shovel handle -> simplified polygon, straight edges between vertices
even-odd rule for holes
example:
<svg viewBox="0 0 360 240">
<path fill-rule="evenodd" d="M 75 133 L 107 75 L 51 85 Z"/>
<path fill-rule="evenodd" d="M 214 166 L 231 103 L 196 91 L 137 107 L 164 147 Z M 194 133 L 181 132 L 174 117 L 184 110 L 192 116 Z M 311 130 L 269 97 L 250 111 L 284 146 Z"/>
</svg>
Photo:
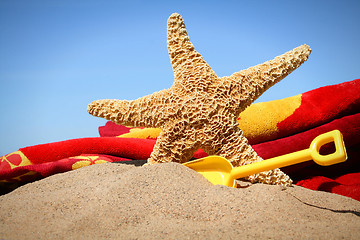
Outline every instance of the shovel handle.
<svg viewBox="0 0 360 240">
<path fill-rule="evenodd" d="M 327 166 L 342 162 L 346 160 L 347 156 L 344 143 L 342 133 L 338 130 L 334 130 L 320 135 L 313 140 L 310 146 L 311 156 L 314 161 L 318 164 L 323 166 Z M 331 154 L 325 155 L 321 155 L 319 152 L 320 148 L 324 145 L 331 142 L 334 142 L 335 146 L 335 152 Z"/>
<path fill-rule="evenodd" d="M 345 161 L 347 157 L 342 135 L 339 130 L 334 130 L 329 132 L 322 134 L 316 137 L 311 143 L 309 148 L 307 149 L 284 155 L 265 160 L 258 162 L 233 168 L 231 172 L 231 176 L 235 179 L 244 177 L 261 172 L 283 167 L 311 160 L 313 159 L 317 164 L 321 165 L 326 166 Z M 326 155 L 322 155 L 318 152 L 322 146 L 333 141 L 334 142 L 336 150 L 334 153 Z"/>
</svg>

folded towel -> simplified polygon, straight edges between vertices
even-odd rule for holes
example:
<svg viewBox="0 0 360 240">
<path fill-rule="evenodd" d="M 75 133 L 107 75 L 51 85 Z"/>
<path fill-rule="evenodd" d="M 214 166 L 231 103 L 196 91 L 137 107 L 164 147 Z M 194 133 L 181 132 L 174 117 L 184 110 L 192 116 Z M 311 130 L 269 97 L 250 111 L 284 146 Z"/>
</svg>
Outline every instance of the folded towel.
<svg viewBox="0 0 360 240">
<path fill-rule="evenodd" d="M 343 134 L 349 157 L 346 162 L 331 167 L 319 167 L 311 161 L 282 169 L 294 179 L 296 184 L 310 189 L 327 191 L 351 197 L 360 201 L 360 175 L 359 171 L 360 155 L 359 151 L 360 141 L 360 79 L 340 84 L 317 89 L 289 98 L 263 103 L 253 104 L 240 115 L 238 120 L 241 127 L 258 154 L 265 159 L 289 153 L 308 148 L 312 140 L 318 135 L 338 128 Z M 80 167 L 107 162 L 134 160 L 146 160 L 150 155 L 160 130 L 153 128 L 131 128 L 107 122 L 105 126 L 99 127 L 100 137 L 74 139 L 22 148 L 0 158 L 0 187 L 13 182 L 29 182 L 58 173 L 74 170 Z M 199 149 L 195 154 L 193 158 L 200 158 L 208 155 Z M 333 151 L 329 145 L 327 148 L 321 149 L 324 153 Z"/>
</svg>

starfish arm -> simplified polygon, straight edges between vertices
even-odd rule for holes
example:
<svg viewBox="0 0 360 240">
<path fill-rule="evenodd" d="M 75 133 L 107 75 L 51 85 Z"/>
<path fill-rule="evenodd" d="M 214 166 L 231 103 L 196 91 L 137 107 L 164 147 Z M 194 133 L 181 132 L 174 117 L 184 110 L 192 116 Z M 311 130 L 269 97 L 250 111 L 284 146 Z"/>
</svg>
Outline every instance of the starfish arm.
<svg viewBox="0 0 360 240">
<path fill-rule="evenodd" d="M 99 100 L 93 102 L 89 104 L 87 109 L 90 114 L 95 116 L 104 118 L 118 124 L 129 126 L 142 127 L 156 127 L 158 126 L 157 122 L 161 119 L 163 111 L 161 111 L 165 105 L 167 105 L 170 100 L 168 96 L 169 95 L 168 90 L 163 90 L 141 98 L 134 100 L 113 100 L 109 99 Z"/>
<path fill-rule="evenodd" d="M 252 147 L 248 144 L 248 140 L 244 137 L 242 131 L 239 129 L 233 131 L 230 135 L 226 137 L 220 149 L 213 153 L 224 157 L 230 161 L 234 167 L 245 165 L 255 162 L 264 160 L 259 156 L 257 154 Z M 267 171 L 256 174 L 246 177 L 246 179 L 252 182 L 257 182 L 269 184 L 275 184 L 287 186 L 292 186 L 292 180 L 284 173 L 279 169 L 275 169 L 273 170 Z"/>
<path fill-rule="evenodd" d="M 199 144 L 196 137 L 196 132 L 188 126 L 188 125 L 185 121 L 181 121 L 169 127 L 165 127 L 159 136 L 149 159 L 148 158 L 148 163 L 174 162 L 184 163 L 190 160 L 199 147 Z"/>
<path fill-rule="evenodd" d="M 201 54 L 196 51 L 192 43 L 191 43 L 185 27 L 184 21 L 180 14 L 174 13 L 169 17 L 167 25 L 167 39 L 168 51 L 174 73 L 174 80 L 175 84 L 182 81 L 201 79 L 204 81 L 206 80 L 211 84 L 211 80 L 217 78 L 215 73 L 202 57 Z M 207 78 L 204 76 L 209 76 L 210 74 L 214 77 Z"/>
<path fill-rule="evenodd" d="M 266 62 L 235 73 L 230 76 L 222 78 L 224 84 L 234 87 L 234 91 L 231 91 L 232 97 L 241 101 L 247 101 L 242 105 L 246 107 L 256 100 L 259 96 L 276 83 L 280 81 L 306 61 L 311 52 L 309 45 L 302 45 L 279 56 L 272 60 Z"/>
</svg>

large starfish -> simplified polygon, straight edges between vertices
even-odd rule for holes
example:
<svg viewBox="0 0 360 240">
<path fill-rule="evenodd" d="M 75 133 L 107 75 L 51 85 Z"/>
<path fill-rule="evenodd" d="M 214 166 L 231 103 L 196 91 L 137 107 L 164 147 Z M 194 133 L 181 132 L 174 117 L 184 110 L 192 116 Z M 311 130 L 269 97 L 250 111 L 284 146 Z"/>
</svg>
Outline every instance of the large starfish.
<svg viewBox="0 0 360 240">
<path fill-rule="evenodd" d="M 272 60 L 225 77 L 218 77 L 215 73 L 196 50 L 190 41 L 181 15 L 174 13 L 169 17 L 167 25 L 167 41 L 169 54 L 174 73 L 174 82 L 172 87 L 135 100 L 100 100 L 92 102 L 88 107 L 88 112 L 93 115 L 107 119 L 119 124 L 141 127 L 156 127 L 162 130 L 151 155 L 148 161 L 149 163 L 170 162 L 177 162 L 184 163 L 191 159 L 195 151 L 200 148 L 210 155 L 219 155 L 225 157 L 235 166 L 243 165 L 262 160 L 248 143 L 237 123 L 237 118 L 241 112 L 270 87 L 281 80 L 306 61 L 311 51 L 308 45 L 300 46 Z M 248 177 L 249 181 L 273 184 L 291 185 L 291 179 L 279 169 L 261 173 Z"/>
</svg>

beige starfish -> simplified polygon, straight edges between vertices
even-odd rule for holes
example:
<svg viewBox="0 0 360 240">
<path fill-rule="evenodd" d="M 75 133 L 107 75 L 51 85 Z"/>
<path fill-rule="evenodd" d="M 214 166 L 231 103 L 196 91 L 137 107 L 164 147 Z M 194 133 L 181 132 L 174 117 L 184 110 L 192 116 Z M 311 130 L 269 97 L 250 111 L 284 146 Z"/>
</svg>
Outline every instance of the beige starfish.
<svg viewBox="0 0 360 240">
<path fill-rule="evenodd" d="M 219 155 L 225 157 L 235 166 L 243 165 L 262 160 L 248 143 L 237 123 L 237 118 L 241 112 L 270 87 L 285 77 L 307 60 L 311 50 L 307 45 L 300 46 L 272 60 L 225 77 L 219 78 L 198 52 L 194 48 L 188 37 L 182 17 L 175 12 L 168 18 L 167 33 L 167 41 L 169 54 L 174 73 L 174 83 L 172 87 L 132 101 L 124 100 L 100 100 L 92 102 L 88 107 L 88 112 L 93 115 L 107 119 L 119 124 L 143 127 L 152 127 L 161 128 L 162 132 L 159 136 L 148 163 L 171 162 L 177 162 L 184 163 L 191 159 L 196 149 L 201 148 L 210 155 Z M 292 181 L 288 176 L 278 169 L 271 171 L 265 172 L 248 177 L 249 181 L 273 184 L 291 185 Z"/>
</svg>

